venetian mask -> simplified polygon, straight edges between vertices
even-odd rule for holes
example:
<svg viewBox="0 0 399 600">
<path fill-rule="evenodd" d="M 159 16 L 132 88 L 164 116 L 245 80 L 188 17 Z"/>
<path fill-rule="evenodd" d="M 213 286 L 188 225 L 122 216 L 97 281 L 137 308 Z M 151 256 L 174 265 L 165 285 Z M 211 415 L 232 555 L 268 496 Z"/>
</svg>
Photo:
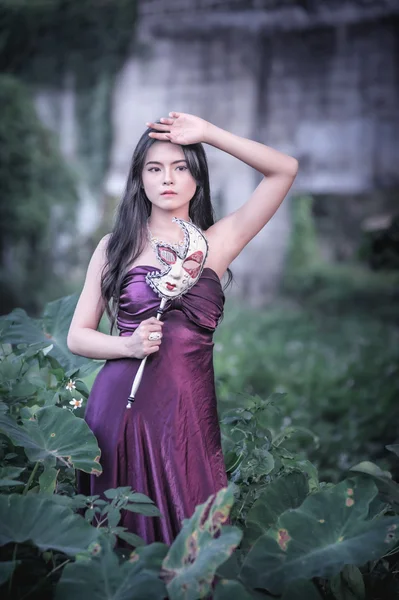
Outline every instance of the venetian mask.
<svg viewBox="0 0 399 600">
<path fill-rule="evenodd" d="M 184 241 L 182 245 L 171 245 L 160 241 L 154 242 L 154 249 L 163 268 L 160 273 L 157 272 L 149 273 L 146 278 L 147 283 L 157 292 L 160 297 L 167 299 L 174 299 L 182 295 L 196 283 L 201 275 L 208 251 L 208 244 L 206 238 L 197 226 L 190 222 L 174 217 L 173 220 L 180 226 L 184 233 Z"/>
</svg>

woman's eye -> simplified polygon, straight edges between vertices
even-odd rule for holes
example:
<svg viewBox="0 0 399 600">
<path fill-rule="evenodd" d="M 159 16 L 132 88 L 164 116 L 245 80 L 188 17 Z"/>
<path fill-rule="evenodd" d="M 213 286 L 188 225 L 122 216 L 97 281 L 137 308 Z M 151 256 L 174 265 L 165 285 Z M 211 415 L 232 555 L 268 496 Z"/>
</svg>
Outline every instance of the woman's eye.
<svg viewBox="0 0 399 600">
<path fill-rule="evenodd" d="M 149 168 L 148 171 L 150 172 L 154 170 L 161 170 L 157 167 L 151 167 L 153 168 Z"/>
<path fill-rule="evenodd" d="M 186 170 L 187 170 L 187 167 L 183 166 L 176 167 L 179 169 Z"/>
</svg>

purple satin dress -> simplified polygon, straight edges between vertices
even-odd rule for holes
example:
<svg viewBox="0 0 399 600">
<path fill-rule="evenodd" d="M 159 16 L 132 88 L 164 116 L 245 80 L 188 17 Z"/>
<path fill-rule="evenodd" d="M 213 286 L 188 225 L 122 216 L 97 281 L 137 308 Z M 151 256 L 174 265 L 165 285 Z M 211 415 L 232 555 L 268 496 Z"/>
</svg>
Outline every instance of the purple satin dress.
<svg viewBox="0 0 399 600">
<path fill-rule="evenodd" d="M 88 495 L 100 494 L 109 488 L 131 486 L 133 490 L 146 494 L 155 502 L 164 517 L 147 517 L 128 511 L 122 511 L 123 519 L 120 524 L 150 543 L 156 540 L 170 545 L 181 529 L 183 519 L 191 517 L 197 505 L 206 501 L 209 496 L 228 484 L 221 446 L 221 436 L 218 418 L 213 369 L 213 333 L 223 312 L 225 298 L 219 278 L 212 269 L 205 267 L 198 282 L 180 299 L 168 301 L 163 317 L 164 322 L 162 343 L 158 352 L 148 357 L 142 380 L 131 409 L 125 409 L 132 383 L 140 363 L 138 359 L 116 359 L 107 361 L 95 380 L 86 408 L 85 419 L 97 438 L 101 453 L 100 462 L 104 471 L 99 477 L 78 471 L 78 492 Z M 155 316 L 161 300 L 145 281 L 146 274 L 155 268 L 151 266 L 135 266 L 127 272 L 122 287 L 118 317 L 119 335 L 131 335 L 142 320 Z"/>
</svg>

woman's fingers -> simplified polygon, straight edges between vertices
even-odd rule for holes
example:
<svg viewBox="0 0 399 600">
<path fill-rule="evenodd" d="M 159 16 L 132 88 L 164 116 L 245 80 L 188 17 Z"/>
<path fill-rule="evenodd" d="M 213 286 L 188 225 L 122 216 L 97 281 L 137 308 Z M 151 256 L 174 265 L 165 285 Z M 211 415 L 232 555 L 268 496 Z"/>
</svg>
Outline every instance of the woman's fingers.
<svg viewBox="0 0 399 600">
<path fill-rule="evenodd" d="M 158 351 L 159 351 L 159 345 L 157 346 L 155 346 L 148 349 L 146 353 L 147 355 L 150 354 L 154 353 Z"/>
<path fill-rule="evenodd" d="M 151 318 L 142 321 L 141 324 L 155 324 L 159 325 L 163 327 L 165 322 L 158 319 L 155 317 L 149 317 Z"/>
<path fill-rule="evenodd" d="M 154 123 L 146 123 L 147 126 L 151 128 L 161 132 L 170 130 L 170 125 L 166 124 Z"/>
<path fill-rule="evenodd" d="M 162 133 L 158 133 L 152 132 L 148 134 L 150 137 L 163 141 L 170 141 L 170 134 Z"/>
</svg>

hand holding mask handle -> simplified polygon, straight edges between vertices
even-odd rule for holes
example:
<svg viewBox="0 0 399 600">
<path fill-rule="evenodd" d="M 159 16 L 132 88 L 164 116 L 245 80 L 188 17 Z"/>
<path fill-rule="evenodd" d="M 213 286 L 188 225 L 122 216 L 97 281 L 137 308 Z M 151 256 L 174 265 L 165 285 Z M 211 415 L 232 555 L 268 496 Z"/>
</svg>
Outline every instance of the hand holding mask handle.
<svg viewBox="0 0 399 600">
<path fill-rule="evenodd" d="M 128 404 L 127 402 L 126 408 L 130 409 L 135 399 L 136 394 L 141 381 L 144 369 L 148 356 L 142 359 L 140 365 L 133 382 L 130 395 L 128 399 Z M 157 320 L 160 320 L 164 310 L 167 300 L 166 298 L 162 298 L 160 306 L 157 312 Z"/>
<path fill-rule="evenodd" d="M 190 222 L 174 217 L 173 219 L 184 231 L 184 245 L 179 249 L 161 241 L 155 243 L 155 249 L 158 259 L 165 268 L 160 273 L 154 272 L 146 275 L 146 281 L 150 286 L 161 298 L 161 303 L 157 313 L 157 319 L 160 320 L 167 302 L 181 296 L 194 286 L 202 274 L 208 251 L 208 242 L 200 229 Z M 131 391 L 126 408 L 130 409 L 135 398 L 141 380 L 148 355 L 142 360 L 133 382 Z"/>
</svg>

